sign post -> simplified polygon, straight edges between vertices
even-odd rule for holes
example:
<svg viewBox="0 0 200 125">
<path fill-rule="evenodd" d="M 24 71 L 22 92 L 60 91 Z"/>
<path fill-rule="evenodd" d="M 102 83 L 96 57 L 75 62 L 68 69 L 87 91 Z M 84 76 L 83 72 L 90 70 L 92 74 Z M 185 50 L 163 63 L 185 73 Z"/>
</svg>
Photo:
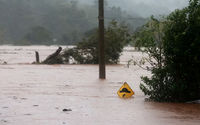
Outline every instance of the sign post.
<svg viewBox="0 0 200 125">
<path fill-rule="evenodd" d="M 118 91 L 117 93 L 120 98 L 128 98 L 133 97 L 131 96 L 135 94 L 129 85 L 125 82 L 122 86 Z"/>
</svg>

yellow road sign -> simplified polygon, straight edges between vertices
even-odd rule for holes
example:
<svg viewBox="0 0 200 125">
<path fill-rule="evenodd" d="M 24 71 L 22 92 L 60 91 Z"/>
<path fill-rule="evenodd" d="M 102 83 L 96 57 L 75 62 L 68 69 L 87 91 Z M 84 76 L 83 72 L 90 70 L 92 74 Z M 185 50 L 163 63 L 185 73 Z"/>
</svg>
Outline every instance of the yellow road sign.
<svg viewBox="0 0 200 125">
<path fill-rule="evenodd" d="M 133 95 L 135 94 L 129 85 L 125 82 L 122 86 L 118 91 L 117 94 L 120 96 L 118 97 L 125 98 L 129 98 Z"/>
</svg>

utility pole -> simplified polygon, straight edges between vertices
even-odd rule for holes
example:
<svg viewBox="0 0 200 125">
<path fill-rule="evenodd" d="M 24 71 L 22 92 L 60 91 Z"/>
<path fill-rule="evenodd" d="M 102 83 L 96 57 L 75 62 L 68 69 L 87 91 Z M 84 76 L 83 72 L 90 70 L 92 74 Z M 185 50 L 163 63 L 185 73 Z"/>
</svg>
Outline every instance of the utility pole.
<svg viewBox="0 0 200 125">
<path fill-rule="evenodd" d="M 99 78 L 102 79 L 106 79 L 105 64 L 105 54 L 104 50 L 105 52 L 104 43 L 104 0 L 99 0 Z"/>
</svg>

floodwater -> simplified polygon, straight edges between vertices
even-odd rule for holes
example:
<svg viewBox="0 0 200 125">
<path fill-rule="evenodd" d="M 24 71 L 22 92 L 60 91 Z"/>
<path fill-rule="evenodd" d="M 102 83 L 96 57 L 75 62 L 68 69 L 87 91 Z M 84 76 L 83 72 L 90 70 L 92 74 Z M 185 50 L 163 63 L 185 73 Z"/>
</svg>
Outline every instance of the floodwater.
<svg viewBox="0 0 200 125">
<path fill-rule="evenodd" d="M 145 97 L 139 88 L 140 81 L 140 76 L 150 76 L 150 73 L 136 66 L 132 65 L 128 68 L 125 64 L 131 57 L 137 59 L 142 55 L 141 53 L 128 51 L 124 52 L 120 60 L 121 65 L 107 65 L 107 80 L 98 80 L 98 65 L 35 65 L 29 64 L 35 60 L 34 50 L 36 50 L 40 52 L 41 59 L 43 59 L 48 55 L 58 48 L 54 46 L 47 47 L 43 46 L 20 47 L 2 46 L 0 48 L 0 59 L 9 63 L 5 65 L 0 65 L 0 125 L 200 125 L 200 104 L 172 103 L 167 103 L 145 102 Z M 136 94 L 131 99 L 120 99 L 117 94 L 118 90 L 125 81 L 130 85 Z M 71 109 L 72 111 L 63 112 L 63 109 Z"/>
</svg>

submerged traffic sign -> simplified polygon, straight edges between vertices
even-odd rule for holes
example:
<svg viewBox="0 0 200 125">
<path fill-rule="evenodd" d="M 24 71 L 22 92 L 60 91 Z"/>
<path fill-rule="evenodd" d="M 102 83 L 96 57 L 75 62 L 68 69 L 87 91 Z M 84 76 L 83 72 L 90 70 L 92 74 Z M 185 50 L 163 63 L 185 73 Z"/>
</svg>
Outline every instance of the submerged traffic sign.
<svg viewBox="0 0 200 125">
<path fill-rule="evenodd" d="M 125 98 L 129 98 L 133 95 L 135 94 L 129 85 L 125 82 L 122 86 L 118 91 L 117 94 L 120 96 L 118 97 Z"/>
</svg>

